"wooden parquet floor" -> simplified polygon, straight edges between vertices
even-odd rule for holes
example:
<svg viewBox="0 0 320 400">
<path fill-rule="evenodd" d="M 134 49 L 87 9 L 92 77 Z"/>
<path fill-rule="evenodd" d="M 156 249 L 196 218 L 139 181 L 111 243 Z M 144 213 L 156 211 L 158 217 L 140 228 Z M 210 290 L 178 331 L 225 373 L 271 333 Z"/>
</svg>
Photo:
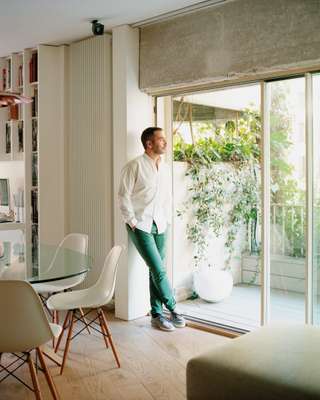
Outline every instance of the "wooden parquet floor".
<svg viewBox="0 0 320 400">
<path fill-rule="evenodd" d="M 59 368 L 47 359 L 46 361 L 57 387 L 61 400 L 182 400 L 186 398 L 186 382 L 185 373 L 187 361 L 192 357 L 206 350 L 222 344 L 231 339 L 190 328 L 177 329 L 173 332 L 162 332 L 151 327 L 149 318 L 143 318 L 129 322 L 122 321 L 114 318 L 112 314 L 108 313 L 109 324 L 122 366 L 118 370 L 110 349 L 106 349 L 102 338 L 96 333 L 89 334 L 85 332 L 72 341 L 68 360 L 63 375 L 59 376 Z M 34 394 L 11 377 L 0 384 L 0 400 L 34 400 Z M 42 373 L 39 371 L 39 379 L 44 400 L 52 398 Z M 26 364 L 20 371 L 18 375 L 30 383 L 28 368 Z"/>
</svg>

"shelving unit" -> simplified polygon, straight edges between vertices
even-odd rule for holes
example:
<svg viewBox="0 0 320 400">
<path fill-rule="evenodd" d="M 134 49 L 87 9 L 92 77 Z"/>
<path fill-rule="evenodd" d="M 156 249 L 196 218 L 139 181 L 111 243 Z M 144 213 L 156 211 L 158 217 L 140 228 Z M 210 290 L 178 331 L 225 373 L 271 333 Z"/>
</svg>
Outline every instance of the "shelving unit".
<svg viewBox="0 0 320 400">
<path fill-rule="evenodd" d="M 25 235 L 26 260 L 28 268 L 32 268 L 34 274 L 41 263 L 41 252 L 39 248 L 39 243 L 56 244 L 64 237 L 64 145 L 65 117 L 64 113 L 65 97 L 65 86 L 66 54 L 67 50 L 66 46 L 54 46 L 40 45 L 36 48 L 26 49 L 22 52 L 13 54 L 8 57 L 0 58 L 0 90 L 18 92 L 33 99 L 32 103 L 13 108 L 6 108 L 0 109 L 0 176 L 1 174 L 1 162 L 22 162 L 24 174 L 24 202 L 25 212 L 23 228 Z M 20 224 L 10 224 L 12 230 Z M 1 230 L 5 230 L 7 224 L 2 224 Z"/>
<path fill-rule="evenodd" d="M 25 228 L 25 224 L 24 223 L 16 222 L 9 222 L 5 223 L 0 223 L 0 231 L 18 230 L 23 230 L 23 232 Z"/>
<path fill-rule="evenodd" d="M 0 120 L 1 124 L 0 129 L 0 161 L 11 161 L 23 160 L 23 141 L 23 109 L 21 105 L 8 108 L 2 109 L 0 115 Z M 17 54 L 12 54 L 11 56 L 0 59 L 0 90 L 5 91 L 10 91 L 23 93 L 23 79 L 22 75 L 23 61 L 23 56 L 22 52 Z"/>
<path fill-rule="evenodd" d="M 24 51 L 25 63 L 25 80 L 24 89 L 26 95 L 33 98 L 33 102 L 29 105 L 24 106 L 26 114 L 25 118 L 27 130 L 30 134 L 26 136 L 26 146 L 28 157 L 26 157 L 26 187 L 31 188 L 27 190 L 28 194 L 26 204 L 31 213 L 27 217 L 28 222 L 26 232 L 28 246 L 27 257 L 28 264 L 32 265 L 34 270 L 36 270 L 40 260 L 39 243 L 39 220 L 38 216 L 39 212 L 39 194 L 38 185 L 39 181 L 38 156 L 38 144 L 39 140 L 38 127 L 38 82 L 38 49 L 32 49 Z"/>
</svg>

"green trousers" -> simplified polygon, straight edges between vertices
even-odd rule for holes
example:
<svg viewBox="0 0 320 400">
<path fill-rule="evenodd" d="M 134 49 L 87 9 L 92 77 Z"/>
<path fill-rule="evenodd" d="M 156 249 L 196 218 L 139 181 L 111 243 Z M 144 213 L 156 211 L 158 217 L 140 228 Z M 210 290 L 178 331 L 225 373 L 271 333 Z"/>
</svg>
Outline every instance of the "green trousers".
<svg viewBox="0 0 320 400">
<path fill-rule="evenodd" d="M 164 264 L 166 240 L 166 233 L 159 234 L 156 224 L 153 223 L 151 234 L 135 228 L 134 232 L 127 224 L 127 230 L 130 238 L 141 256 L 149 268 L 149 283 L 150 293 L 151 313 L 153 317 L 162 314 L 162 304 L 170 311 L 174 310 L 176 304 L 171 287 L 169 282 Z"/>
</svg>

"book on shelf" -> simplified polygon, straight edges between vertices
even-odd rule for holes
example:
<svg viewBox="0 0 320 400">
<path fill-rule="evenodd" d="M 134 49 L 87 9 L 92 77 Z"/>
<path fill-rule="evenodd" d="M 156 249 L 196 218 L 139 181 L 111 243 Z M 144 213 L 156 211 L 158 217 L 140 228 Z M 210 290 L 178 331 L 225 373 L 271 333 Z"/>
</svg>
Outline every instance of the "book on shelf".
<svg viewBox="0 0 320 400">
<path fill-rule="evenodd" d="M 2 71 L 2 90 L 5 91 L 6 91 L 7 87 L 6 84 L 7 86 L 7 77 L 6 79 L 7 72 L 6 68 L 3 68 Z"/>
<path fill-rule="evenodd" d="M 37 186 L 38 184 L 38 155 L 35 151 L 33 154 L 32 152 L 32 186 Z"/>
<path fill-rule="evenodd" d="M 6 154 L 10 154 L 11 152 L 11 127 L 10 123 L 6 123 L 5 128 L 5 152 Z"/>
<path fill-rule="evenodd" d="M 18 104 L 13 104 L 15 105 L 11 105 L 9 109 L 10 111 L 10 120 L 18 120 L 19 118 L 19 108 Z"/>
<path fill-rule="evenodd" d="M 23 137 L 24 137 L 23 133 L 24 129 L 24 125 L 23 120 L 20 120 L 18 123 L 18 152 L 20 153 L 24 151 L 24 144 Z"/>
<path fill-rule="evenodd" d="M 6 67 L 2 69 L 2 90 L 5 91 L 10 89 L 11 87 L 11 59 L 9 59 L 8 58 Z"/>
<path fill-rule="evenodd" d="M 38 56 L 37 52 L 33 52 L 29 64 L 29 81 L 30 83 L 37 82 L 38 78 L 38 70 L 37 66 L 38 60 Z"/>
<path fill-rule="evenodd" d="M 32 223 L 38 223 L 38 193 L 37 189 L 32 189 L 31 192 L 31 219 Z"/>
<path fill-rule="evenodd" d="M 33 100 L 31 104 L 32 105 L 31 110 L 32 117 L 37 117 L 38 115 L 38 89 L 36 88 L 34 88 L 34 95 L 32 97 Z"/>
<path fill-rule="evenodd" d="M 38 121 L 35 119 L 33 119 L 32 122 L 32 151 L 37 151 L 38 149 Z"/>
<path fill-rule="evenodd" d="M 7 68 L 7 76 L 8 88 L 11 88 L 11 59 L 8 59 Z"/>
<path fill-rule="evenodd" d="M 32 245 L 32 264 L 34 265 L 38 265 L 38 243 L 39 245 L 38 236 L 38 226 L 37 224 L 33 224 L 32 227 L 32 241 L 31 239 Z"/>
<path fill-rule="evenodd" d="M 19 65 L 18 70 L 18 87 L 22 87 L 23 85 L 23 65 L 21 65 L 23 64 Z"/>
</svg>

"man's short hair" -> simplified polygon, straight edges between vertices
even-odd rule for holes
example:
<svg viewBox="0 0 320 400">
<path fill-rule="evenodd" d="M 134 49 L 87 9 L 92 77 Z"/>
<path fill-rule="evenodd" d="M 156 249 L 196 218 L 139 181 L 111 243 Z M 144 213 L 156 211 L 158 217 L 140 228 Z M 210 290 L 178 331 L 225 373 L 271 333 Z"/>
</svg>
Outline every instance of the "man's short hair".
<svg viewBox="0 0 320 400">
<path fill-rule="evenodd" d="M 145 150 L 147 147 L 147 141 L 152 139 L 153 136 L 156 131 L 162 131 L 162 128 L 158 127 L 147 127 L 142 133 L 141 137 L 141 141 Z"/>
</svg>

